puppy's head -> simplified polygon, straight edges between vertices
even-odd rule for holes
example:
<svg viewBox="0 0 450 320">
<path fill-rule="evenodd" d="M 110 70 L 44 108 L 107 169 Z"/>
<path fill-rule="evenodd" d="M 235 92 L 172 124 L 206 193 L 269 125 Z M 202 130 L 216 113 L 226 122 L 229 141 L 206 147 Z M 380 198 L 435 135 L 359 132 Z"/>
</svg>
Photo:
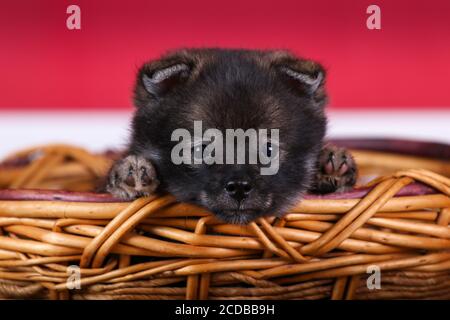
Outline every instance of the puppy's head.
<svg viewBox="0 0 450 320">
<path fill-rule="evenodd" d="M 152 161 L 157 169 L 162 188 L 173 194 L 181 201 L 192 202 L 206 207 L 223 220 L 232 223 L 247 223 L 262 215 L 281 214 L 298 201 L 309 185 L 325 133 L 326 121 L 323 110 L 326 99 L 324 86 L 325 72 L 318 63 L 297 58 L 285 51 L 261 51 L 206 49 L 180 50 L 144 65 L 138 73 L 134 100 L 137 107 L 132 126 L 131 152 L 143 155 Z M 239 140 L 238 135 L 244 133 L 244 138 Z"/>
</svg>

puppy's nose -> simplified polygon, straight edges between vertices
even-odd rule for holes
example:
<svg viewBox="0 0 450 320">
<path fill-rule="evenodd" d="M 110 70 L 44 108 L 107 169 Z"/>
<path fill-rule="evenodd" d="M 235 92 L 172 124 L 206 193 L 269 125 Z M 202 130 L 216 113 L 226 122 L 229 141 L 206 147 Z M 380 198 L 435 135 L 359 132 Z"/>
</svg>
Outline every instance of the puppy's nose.
<svg viewBox="0 0 450 320">
<path fill-rule="evenodd" d="M 240 202 L 246 198 L 252 189 L 252 188 L 251 184 L 247 181 L 230 181 L 226 183 L 225 189 L 228 194 L 239 202 Z"/>
</svg>

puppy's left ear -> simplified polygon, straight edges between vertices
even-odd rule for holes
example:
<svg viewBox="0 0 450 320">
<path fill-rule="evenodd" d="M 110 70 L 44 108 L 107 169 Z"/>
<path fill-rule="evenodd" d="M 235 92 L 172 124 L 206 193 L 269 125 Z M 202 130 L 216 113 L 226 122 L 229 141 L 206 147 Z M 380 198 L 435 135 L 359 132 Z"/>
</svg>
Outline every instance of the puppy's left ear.
<svg viewBox="0 0 450 320">
<path fill-rule="evenodd" d="M 321 106 L 325 105 L 327 101 L 327 97 L 325 89 L 325 81 L 326 73 L 324 68 L 320 64 L 310 60 L 298 59 L 290 55 L 275 60 L 274 65 L 277 70 L 289 85 L 301 94 L 310 96 L 315 102 Z"/>
</svg>

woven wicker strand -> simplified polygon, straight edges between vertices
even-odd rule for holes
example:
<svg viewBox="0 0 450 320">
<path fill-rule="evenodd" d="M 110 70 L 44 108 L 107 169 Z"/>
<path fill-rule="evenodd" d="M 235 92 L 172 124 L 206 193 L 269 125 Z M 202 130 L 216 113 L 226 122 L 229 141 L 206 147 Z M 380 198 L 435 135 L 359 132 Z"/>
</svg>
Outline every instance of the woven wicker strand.
<svg viewBox="0 0 450 320">
<path fill-rule="evenodd" d="M 384 174 L 363 187 L 348 193 L 325 196 L 309 195 L 282 218 L 266 217 L 244 226 L 224 224 L 202 208 L 176 201 L 171 195 L 160 195 L 123 202 L 108 195 L 90 193 L 106 173 L 116 154 L 93 155 L 82 149 L 64 145 L 52 145 L 27 149 L 8 157 L 0 169 L 0 211 L 0 299 L 34 298 L 41 299 L 388 299 L 450 299 L 450 164 L 445 160 L 434 160 L 404 155 L 400 156 L 371 151 L 354 151 L 355 157 L 363 176 L 371 176 L 377 169 Z M 381 269 L 382 290 L 369 290 L 366 284 L 369 268 L 374 265 Z M 81 289 L 68 290 L 69 266 L 79 267 Z M 390 159 L 384 167 L 382 159 Z M 369 162 L 374 158 L 376 168 Z"/>
</svg>

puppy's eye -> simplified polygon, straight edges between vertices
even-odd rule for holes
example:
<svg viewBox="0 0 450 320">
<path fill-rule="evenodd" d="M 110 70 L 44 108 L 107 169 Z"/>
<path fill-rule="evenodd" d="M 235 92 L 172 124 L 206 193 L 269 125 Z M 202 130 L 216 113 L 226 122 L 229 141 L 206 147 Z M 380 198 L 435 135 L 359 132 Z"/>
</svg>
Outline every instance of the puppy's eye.
<svg viewBox="0 0 450 320">
<path fill-rule="evenodd" d="M 204 152 L 207 145 L 208 144 L 202 143 L 198 143 L 200 144 L 197 144 L 192 147 L 192 151 L 194 158 L 195 159 L 199 160 L 203 160 Z"/>
<path fill-rule="evenodd" d="M 193 152 L 199 153 L 199 152 L 203 153 L 204 149 L 205 149 L 206 145 L 202 144 L 200 145 L 194 146 L 193 148 Z"/>
<path fill-rule="evenodd" d="M 260 145 L 260 151 L 258 152 L 262 153 L 263 156 L 271 159 L 275 159 L 279 154 L 279 146 L 276 142 L 270 141 L 264 144 Z"/>
<path fill-rule="evenodd" d="M 272 145 L 269 141 L 266 145 L 266 151 L 267 157 L 270 157 L 268 158 L 272 157 L 273 149 Z"/>
</svg>

